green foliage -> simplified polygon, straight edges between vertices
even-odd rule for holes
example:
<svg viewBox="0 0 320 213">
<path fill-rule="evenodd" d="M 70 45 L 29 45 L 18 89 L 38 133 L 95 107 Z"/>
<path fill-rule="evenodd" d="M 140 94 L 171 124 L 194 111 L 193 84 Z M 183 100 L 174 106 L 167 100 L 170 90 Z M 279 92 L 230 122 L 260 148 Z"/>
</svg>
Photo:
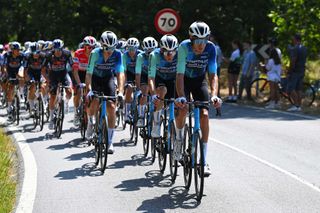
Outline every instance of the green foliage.
<svg viewBox="0 0 320 213">
<path fill-rule="evenodd" d="M 172 8 L 178 11 L 181 17 L 182 22 L 180 30 L 176 35 L 180 40 L 188 38 L 188 28 L 191 23 L 196 20 L 202 20 L 208 23 L 223 49 L 227 48 L 231 48 L 230 41 L 234 39 L 246 39 L 250 38 L 256 42 L 265 41 L 273 26 L 271 21 L 267 16 L 272 4 L 271 0 L 257 0 L 253 1 L 245 0 L 239 2 L 232 0 L 203 0 L 195 2 L 188 0 L 112 0 L 105 1 L 93 0 L 72 0 L 68 1 L 62 0 L 14 0 L 8 1 L 4 0 L 0 0 L 0 17 L 2 17 L 0 24 L 1 33 L 0 36 L 0 42 L 7 42 L 15 36 L 19 41 L 23 42 L 27 40 L 52 39 L 59 37 L 65 40 L 66 45 L 75 47 L 82 39 L 86 35 L 90 34 L 98 38 L 104 30 L 114 30 L 119 37 L 127 37 L 134 36 L 140 39 L 147 36 L 153 36 L 158 39 L 162 36 L 156 31 L 153 23 L 155 15 L 158 11 L 164 8 Z"/>
<path fill-rule="evenodd" d="M 11 212 L 14 206 L 16 197 L 16 184 L 15 180 L 13 180 L 12 176 L 13 166 L 12 155 L 14 154 L 15 150 L 12 144 L 12 143 L 6 135 L 1 130 L 0 133 L 0 212 Z"/>
<path fill-rule="evenodd" d="M 320 4 L 318 0 L 273 0 L 274 6 L 269 14 L 272 21 L 276 26 L 274 29 L 275 32 L 278 36 L 281 44 L 283 45 L 282 48 L 286 49 L 286 45 L 290 44 L 292 36 L 296 33 L 300 33 L 303 38 L 303 42 L 308 48 L 311 57 L 315 57 L 319 54 L 320 32 Z"/>
</svg>

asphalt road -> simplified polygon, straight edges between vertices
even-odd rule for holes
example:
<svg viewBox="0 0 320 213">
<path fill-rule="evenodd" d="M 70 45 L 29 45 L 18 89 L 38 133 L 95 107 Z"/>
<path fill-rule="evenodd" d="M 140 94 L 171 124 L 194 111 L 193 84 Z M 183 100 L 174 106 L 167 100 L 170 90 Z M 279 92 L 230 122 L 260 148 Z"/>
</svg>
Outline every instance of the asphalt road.
<svg viewBox="0 0 320 213">
<path fill-rule="evenodd" d="M 135 147 L 125 139 L 129 138 L 128 130 L 115 132 L 115 154 L 110 156 L 108 160 L 108 168 L 103 176 L 94 166 L 94 158 L 93 147 L 80 140 L 80 132 L 72 126 L 73 112 L 69 113 L 66 117 L 61 138 L 57 139 L 53 137 L 46 124 L 43 131 L 32 130 L 32 120 L 23 120 L 19 127 L 35 158 L 37 169 L 37 184 L 36 193 L 33 209 L 34 213 L 51 212 L 74 212 L 81 213 L 96 212 L 246 212 L 320 212 L 320 119 L 285 113 L 225 104 L 223 110 L 222 118 L 216 118 L 212 110 L 210 121 L 210 137 L 208 150 L 209 154 L 208 159 L 213 174 L 205 180 L 204 196 L 201 203 L 196 202 L 194 195 L 194 186 L 193 182 L 189 192 L 185 191 L 181 166 L 175 184 L 171 184 L 168 168 L 162 176 L 159 171 L 157 161 L 152 166 L 149 159 L 142 156 L 143 151 L 141 139 Z M 2 109 L 0 115 L 5 116 Z"/>
</svg>

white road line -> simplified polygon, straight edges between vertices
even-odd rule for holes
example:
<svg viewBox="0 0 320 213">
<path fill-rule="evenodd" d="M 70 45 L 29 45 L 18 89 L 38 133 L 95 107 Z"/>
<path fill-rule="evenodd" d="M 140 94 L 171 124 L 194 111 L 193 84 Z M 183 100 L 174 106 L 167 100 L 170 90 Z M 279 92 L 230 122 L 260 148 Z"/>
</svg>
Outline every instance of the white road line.
<svg viewBox="0 0 320 213">
<path fill-rule="evenodd" d="M 24 166 L 24 177 L 19 201 L 16 209 L 16 213 L 32 213 L 33 209 L 33 206 L 36 194 L 37 182 L 37 167 L 35 159 L 33 154 L 29 146 L 24 137 L 21 133 L 17 132 L 20 130 L 21 132 L 21 129 L 19 129 L 15 126 L 9 126 L 5 128 L 13 133 L 14 131 L 13 136 L 15 140 L 18 145 L 23 158 Z M 0 123 L 4 124 L 6 122 L 4 118 L 0 118 Z"/>
<path fill-rule="evenodd" d="M 254 155 L 244 151 L 240 149 L 228 144 L 218 140 L 210 137 L 209 139 L 215 142 L 232 150 L 240 153 L 261 163 L 278 171 L 292 178 L 301 183 L 318 192 L 320 192 L 320 187 L 316 186 L 316 185 L 311 183 L 295 174 L 288 171 L 278 166 L 273 164 Z"/>
</svg>

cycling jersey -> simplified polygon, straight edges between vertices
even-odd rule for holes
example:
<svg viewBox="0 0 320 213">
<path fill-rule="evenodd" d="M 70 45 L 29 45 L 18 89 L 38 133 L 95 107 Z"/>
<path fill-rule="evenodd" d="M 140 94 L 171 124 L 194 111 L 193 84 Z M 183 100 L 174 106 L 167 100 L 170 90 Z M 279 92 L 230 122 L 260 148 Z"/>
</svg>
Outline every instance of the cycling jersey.
<svg viewBox="0 0 320 213">
<path fill-rule="evenodd" d="M 39 73 L 45 64 L 45 56 L 42 54 L 40 54 L 38 58 L 34 58 L 32 53 L 30 53 L 25 56 L 24 67 L 25 68 L 27 68 L 28 70 L 32 70 L 39 71 Z"/>
<path fill-rule="evenodd" d="M 68 63 L 71 67 L 73 63 L 70 51 L 66 50 L 62 50 L 62 54 L 59 58 L 54 55 L 54 51 L 49 52 L 46 57 L 46 64 L 51 71 L 56 72 L 66 72 L 67 74 L 67 65 Z"/>
<path fill-rule="evenodd" d="M 151 78 L 160 77 L 161 79 L 168 80 L 174 80 L 176 76 L 177 64 L 177 55 L 175 55 L 175 56 L 171 62 L 166 61 L 163 55 L 160 51 L 160 48 L 156 48 L 150 55 L 150 68 L 148 76 Z"/>
<path fill-rule="evenodd" d="M 72 65 L 73 70 L 76 70 L 84 72 L 86 71 L 88 65 L 88 61 L 89 59 L 85 52 L 85 50 L 83 47 L 82 49 L 78 49 L 74 54 L 73 63 L 73 67 Z"/>
<path fill-rule="evenodd" d="M 144 52 L 140 53 L 139 53 L 137 57 L 135 70 L 136 74 L 147 74 L 148 76 L 149 68 L 149 55 L 148 55 Z"/>
<path fill-rule="evenodd" d="M 179 46 L 178 53 L 178 59 L 177 72 L 183 74 L 187 77 L 191 78 L 195 78 L 206 74 L 207 69 L 209 73 L 217 73 L 216 53 L 216 49 L 214 44 L 212 42 L 208 41 L 204 50 L 201 54 L 197 55 L 193 52 L 192 48 L 192 44 L 190 39 L 187 39 L 182 42 Z"/>
<path fill-rule="evenodd" d="M 4 65 L 6 66 L 7 72 L 8 73 L 10 78 L 15 78 L 16 74 L 17 74 L 20 68 L 23 64 L 24 57 L 22 53 L 20 53 L 17 57 L 13 57 L 13 55 L 11 51 L 10 51 L 4 54 Z"/>
<path fill-rule="evenodd" d="M 129 51 L 126 51 L 123 55 L 123 62 L 124 70 L 127 72 L 131 72 L 129 73 L 135 74 L 136 63 L 138 54 L 142 53 L 142 51 L 141 50 L 137 50 L 135 54 L 133 60 L 129 55 Z"/>
<path fill-rule="evenodd" d="M 105 62 L 103 55 L 103 51 L 102 49 L 98 47 L 91 52 L 89 59 L 89 63 L 87 69 L 87 73 L 101 77 L 99 78 L 111 77 L 118 73 L 124 72 L 124 69 L 122 61 L 122 55 L 120 51 L 118 50 L 114 50 L 111 56 Z"/>
</svg>

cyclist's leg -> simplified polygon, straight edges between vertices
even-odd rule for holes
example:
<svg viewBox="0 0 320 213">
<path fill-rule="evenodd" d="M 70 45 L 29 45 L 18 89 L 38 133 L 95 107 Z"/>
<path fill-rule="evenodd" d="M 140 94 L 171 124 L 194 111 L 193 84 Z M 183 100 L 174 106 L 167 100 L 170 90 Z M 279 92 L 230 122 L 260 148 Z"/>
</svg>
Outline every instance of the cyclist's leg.
<svg viewBox="0 0 320 213">
<path fill-rule="evenodd" d="M 14 84 L 12 84 L 9 82 L 8 82 L 6 87 L 7 91 L 6 89 L 7 103 L 8 104 L 7 109 L 8 114 L 11 116 L 11 111 L 13 98 L 14 92 Z M 8 75 L 9 80 L 11 78 L 17 78 L 17 73 L 13 72 L 9 72 Z"/>
<path fill-rule="evenodd" d="M 128 118 L 130 111 L 132 100 L 132 94 L 133 90 L 132 86 L 134 82 L 135 77 L 136 76 L 128 71 L 126 73 L 126 84 L 125 101 L 125 120 L 126 120 L 130 119 Z"/>
<path fill-rule="evenodd" d="M 144 116 L 145 111 L 147 102 L 147 97 L 149 88 L 148 87 L 148 76 L 143 74 L 141 76 L 140 84 L 142 95 L 143 95 L 140 100 L 139 107 L 139 118 L 143 118 Z"/>
<path fill-rule="evenodd" d="M 115 125 L 116 115 L 116 102 L 114 101 L 108 101 L 107 105 L 108 131 L 108 140 L 110 145 L 108 150 L 111 155 L 114 151 L 113 146 L 113 138 Z M 115 96 L 115 90 L 116 90 L 114 82 L 114 78 L 110 78 L 103 81 L 105 82 L 103 90 L 104 94 L 108 96 Z"/>
<path fill-rule="evenodd" d="M 28 95 L 28 101 L 30 106 L 31 112 L 32 114 L 32 109 L 34 109 L 34 101 L 36 97 L 35 94 L 36 90 L 36 86 L 35 84 L 31 84 L 29 88 Z M 36 75 L 35 71 L 29 70 L 28 73 L 29 79 L 33 79 L 38 82 L 39 80 L 40 82 L 40 76 Z"/>
</svg>

